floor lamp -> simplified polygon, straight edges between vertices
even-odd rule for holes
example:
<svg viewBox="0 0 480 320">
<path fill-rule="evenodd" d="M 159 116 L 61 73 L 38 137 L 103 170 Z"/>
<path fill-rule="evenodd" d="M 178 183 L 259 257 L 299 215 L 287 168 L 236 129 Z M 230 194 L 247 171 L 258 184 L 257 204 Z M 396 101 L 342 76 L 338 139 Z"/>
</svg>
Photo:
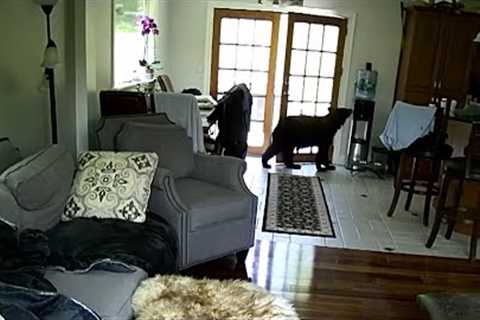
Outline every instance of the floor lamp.
<svg viewBox="0 0 480 320">
<path fill-rule="evenodd" d="M 58 62 L 58 53 L 56 45 L 51 36 L 50 15 L 54 7 L 58 0 L 35 0 L 36 3 L 40 5 L 46 16 L 47 28 L 47 45 L 45 49 L 42 65 L 44 69 L 44 74 L 45 78 L 48 82 L 50 107 L 51 127 L 51 135 L 52 143 L 54 144 L 58 143 L 57 117 L 56 108 L 54 73 L 54 69 Z"/>
</svg>

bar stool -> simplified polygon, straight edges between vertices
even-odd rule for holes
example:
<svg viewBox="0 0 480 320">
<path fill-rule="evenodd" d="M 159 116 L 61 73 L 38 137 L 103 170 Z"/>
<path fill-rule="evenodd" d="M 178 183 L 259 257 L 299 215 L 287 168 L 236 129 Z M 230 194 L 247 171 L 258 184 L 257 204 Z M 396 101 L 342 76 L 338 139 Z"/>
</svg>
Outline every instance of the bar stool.
<svg viewBox="0 0 480 320">
<path fill-rule="evenodd" d="M 447 119 L 442 108 L 438 105 L 435 115 L 435 123 L 433 133 L 423 138 L 419 139 L 401 153 L 400 160 L 394 184 L 395 192 L 389 209 L 387 214 L 390 218 L 394 213 L 402 190 L 408 192 L 407 200 L 405 204 L 405 210 L 409 211 L 414 194 L 425 196 L 425 200 L 423 218 L 423 225 L 428 226 L 430 207 L 432 196 L 438 195 L 439 191 L 438 183 L 440 174 L 441 162 L 450 158 L 453 151 L 452 147 L 445 143 L 446 137 Z M 447 115 L 450 108 L 446 108 Z"/>
<path fill-rule="evenodd" d="M 449 240 L 454 230 L 456 221 L 466 219 L 474 221 L 471 235 L 469 259 L 473 261 L 475 259 L 477 246 L 477 239 L 480 228 L 480 200 L 474 207 L 468 208 L 461 206 L 461 202 L 465 184 L 467 183 L 477 185 L 480 189 L 480 123 L 474 123 L 470 135 L 469 144 L 465 150 L 466 158 L 456 158 L 446 161 L 439 198 L 438 199 L 436 217 L 429 237 L 426 244 L 426 248 L 431 248 L 438 234 L 443 219 L 446 218 L 448 225 L 445 237 Z M 455 189 L 453 200 L 453 206 L 449 207 L 446 206 L 447 195 L 452 182 L 458 182 L 458 186 Z"/>
</svg>

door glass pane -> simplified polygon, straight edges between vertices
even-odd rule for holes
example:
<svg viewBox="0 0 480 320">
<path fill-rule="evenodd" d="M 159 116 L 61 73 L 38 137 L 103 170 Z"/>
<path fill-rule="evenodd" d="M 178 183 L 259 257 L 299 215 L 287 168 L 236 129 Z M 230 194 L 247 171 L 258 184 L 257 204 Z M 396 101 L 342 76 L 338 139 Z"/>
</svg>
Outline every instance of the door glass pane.
<svg viewBox="0 0 480 320">
<path fill-rule="evenodd" d="M 317 78 L 310 77 L 306 77 L 305 80 L 304 89 L 303 100 L 306 101 L 310 101 L 314 102 L 316 100 L 317 88 Z"/>
<path fill-rule="evenodd" d="M 253 42 L 253 38 L 255 30 L 255 21 L 252 19 L 240 19 L 239 24 L 238 43 L 241 44 L 252 44 Z"/>
<path fill-rule="evenodd" d="M 302 104 L 300 103 L 294 102 L 290 102 L 292 103 L 289 103 L 287 111 L 287 116 L 294 116 L 301 115 L 302 109 Z"/>
<path fill-rule="evenodd" d="M 328 115 L 329 111 L 330 105 L 329 103 L 320 103 L 316 105 L 316 116 L 324 116 Z"/>
<path fill-rule="evenodd" d="M 232 70 L 219 70 L 218 77 L 218 92 L 222 93 L 228 91 L 234 84 L 234 80 L 235 72 Z"/>
<path fill-rule="evenodd" d="M 251 87 L 251 93 L 254 95 L 266 95 L 268 77 L 268 73 L 264 72 L 253 72 L 252 74 Z"/>
<path fill-rule="evenodd" d="M 254 44 L 257 45 L 266 46 L 270 46 L 271 41 L 272 23 L 271 21 L 260 20 L 256 20 L 255 25 Z"/>
<path fill-rule="evenodd" d="M 237 43 L 238 27 L 238 19 L 226 18 L 222 18 L 221 22 L 220 43 Z"/>
<path fill-rule="evenodd" d="M 289 89 L 288 93 L 289 95 L 288 100 L 300 101 L 302 100 L 303 88 L 303 77 L 291 76 L 289 78 Z M 290 108 L 290 105 L 287 107 Z"/>
<path fill-rule="evenodd" d="M 294 50 L 292 50 L 291 55 L 290 74 L 299 75 L 303 75 L 305 72 L 306 55 L 306 51 Z"/>
<path fill-rule="evenodd" d="M 321 68 L 320 75 L 323 77 L 334 77 L 335 72 L 336 60 L 336 54 L 332 53 L 328 53 L 324 52 L 323 54 L 322 52 Z"/>
<path fill-rule="evenodd" d="M 270 50 L 269 48 L 259 47 L 255 47 L 253 50 L 253 64 L 252 68 L 253 70 L 264 71 L 268 71 L 269 67 Z"/>
<path fill-rule="evenodd" d="M 317 24 L 311 24 L 310 26 L 310 30 L 308 48 L 311 50 L 322 50 L 323 32 L 324 28 L 323 25 Z"/>
<path fill-rule="evenodd" d="M 243 83 L 251 90 L 252 83 L 251 76 L 251 72 L 249 71 L 237 71 L 235 75 L 235 84 L 239 84 Z"/>
<path fill-rule="evenodd" d="M 265 97 L 253 97 L 251 118 L 254 120 L 259 121 L 263 121 L 264 119 L 264 113 Z"/>
<path fill-rule="evenodd" d="M 308 52 L 307 54 L 306 67 L 306 75 L 317 76 L 319 75 L 320 67 L 320 56 L 321 56 L 320 52 Z"/>
<path fill-rule="evenodd" d="M 315 104 L 313 103 L 303 103 L 302 106 L 302 114 L 308 116 L 314 116 L 315 114 Z"/>
<path fill-rule="evenodd" d="M 333 79 L 325 78 L 320 78 L 318 88 L 318 101 L 321 102 L 330 102 L 332 98 L 333 86 Z"/>
<path fill-rule="evenodd" d="M 325 26 L 325 32 L 324 37 L 323 50 L 326 51 L 336 52 L 337 50 L 338 41 L 339 35 L 339 27 L 335 26 L 334 26 L 329 25 Z"/>
<path fill-rule="evenodd" d="M 250 70 L 252 67 L 252 60 L 253 48 L 249 46 L 239 46 L 237 47 L 237 51 L 236 68 L 239 69 Z"/>
<path fill-rule="evenodd" d="M 292 46 L 293 48 L 302 49 L 306 49 L 307 47 L 308 35 L 309 24 L 307 23 L 295 23 L 294 26 L 293 33 Z"/>
<path fill-rule="evenodd" d="M 234 45 L 220 45 L 219 62 L 219 67 L 222 68 L 235 68 L 235 65 L 236 49 Z"/>
</svg>

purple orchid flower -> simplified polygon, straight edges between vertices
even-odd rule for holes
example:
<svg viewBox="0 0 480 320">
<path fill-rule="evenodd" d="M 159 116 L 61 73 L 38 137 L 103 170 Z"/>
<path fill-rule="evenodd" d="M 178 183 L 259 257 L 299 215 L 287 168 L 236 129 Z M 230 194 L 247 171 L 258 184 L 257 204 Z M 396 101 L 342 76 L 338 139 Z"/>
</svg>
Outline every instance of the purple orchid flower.
<svg viewBox="0 0 480 320">
<path fill-rule="evenodd" d="M 159 33 L 158 27 L 153 18 L 152 18 L 148 16 L 143 16 L 140 22 L 142 26 L 142 28 L 141 32 L 142 36 L 148 35 L 151 33 L 155 35 L 158 35 Z"/>
</svg>

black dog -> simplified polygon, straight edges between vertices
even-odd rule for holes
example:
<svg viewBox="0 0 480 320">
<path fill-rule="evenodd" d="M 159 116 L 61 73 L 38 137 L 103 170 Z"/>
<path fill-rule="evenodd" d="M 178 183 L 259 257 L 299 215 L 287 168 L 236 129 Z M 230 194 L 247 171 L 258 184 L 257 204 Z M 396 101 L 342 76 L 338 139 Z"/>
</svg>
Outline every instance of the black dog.
<svg viewBox="0 0 480 320">
<path fill-rule="evenodd" d="M 339 108 L 335 110 L 329 108 L 330 112 L 327 116 L 321 117 L 299 116 L 293 116 L 282 119 L 272 133 L 272 142 L 262 156 L 262 163 L 264 168 L 271 168 L 268 164 L 269 159 L 281 152 L 283 156 L 287 168 L 296 169 L 300 169 L 301 166 L 293 163 L 293 153 L 295 148 L 299 149 L 307 147 L 318 146 L 318 152 L 315 158 L 316 166 L 318 171 L 333 170 L 336 168 L 329 162 L 328 152 L 337 131 L 342 127 L 346 120 L 351 115 L 352 110 L 343 108 Z"/>
</svg>

